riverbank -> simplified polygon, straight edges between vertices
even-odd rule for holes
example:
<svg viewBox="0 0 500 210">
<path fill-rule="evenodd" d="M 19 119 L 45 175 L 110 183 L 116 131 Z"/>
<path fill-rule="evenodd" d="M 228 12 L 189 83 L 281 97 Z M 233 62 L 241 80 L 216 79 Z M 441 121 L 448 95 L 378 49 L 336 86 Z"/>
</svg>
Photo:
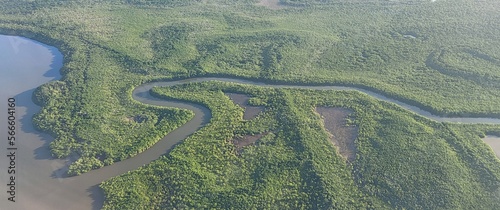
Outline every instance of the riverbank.
<svg viewBox="0 0 500 210">
<path fill-rule="evenodd" d="M 59 78 L 57 70 L 62 66 L 62 58 L 52 60 L 49 55 L 47 62 L 51 63 L 40 69 L 49 71 L 41 72 L 40 76 L 35 76 L 32 71 L 23 73 L 18 71 L 11 74 L 18 79 L 10 78 L 1 84 L 9 86 L 2 89 L 5 98 L 14 95 L 18 102 L 19 107 L 18 111 L 20 122 L 23 133 L 18 134 L 20 139 L 30 139 L 30 141 L 21 141 L 23 145 L 19 146 L 24 152 L 20 154 L 18 164 L 20 173 L 19 178 L 24 180 L 18 188 L 27 203 L 19 203 L 10 209 L 29 209 L 37 207 L 37 209 L 99 209 L 102 204 L 104 197 L 97 185 L 110 178 L 136 169 L 141 166 L 159 158 L 170 150 L 174 146 L 209 122 L 211 118 L 211 111 L 202 105 L 177 101 L 169 101 L 157 99 L 149 94 L 151 88 L 157 86 L 172 86 L 186 84 L 191 82 L 222 81 L 254 85 L 272 88 L 288 88 L 322 90 L 351 90 L 360 91 L 381 100 L 393 102 L 418 114 L 424 113 L 424 116 L 437 121 L 471 123 L 499 123 L 499 119 L 485 118 L 449 118 L 433 115 L 418 108 L 364 89 L 341 86 L 276 85 L 242 79 L 220 77 L 183 79 L 173 81 L 148 83 L 135 88 L 133 92 L 133 99 L 146 104 L 192 110 L 195 114 L 194 118 L 186 124 L 171 132 L 152 147 L 134 157 L 97 170 L 92 171 L 76 177 L 65 178 L 64 174 L 67 169 L 68 163 L 62 160 L 56 160 L 51 157 L 48 145 L 53 140 L 50 136 L 35 131 L 31 125 L 31 116 L 38 112 L 39 108 L 31 102 L 31 96 L 33 89 L 44 83 Z M 49 50 L 44 52 L 50 54 L 56 53 L 57 49 L 28 40 L 21 39 L 21 42 L 13 42 L 23 44 L 23 40 L 35 43 Z M 27 81 L 23 75 L 30 75 L 29 79 L 34 81 Z M 3 174 L 1 178 L 5 179 L 7 175 Z M 57 65 L 52 65 L 55 61 Z M 9 68 L 13 70 L 18 68 Z M 25 87 L 21 85 L 30 85 Z"/>
</svg>

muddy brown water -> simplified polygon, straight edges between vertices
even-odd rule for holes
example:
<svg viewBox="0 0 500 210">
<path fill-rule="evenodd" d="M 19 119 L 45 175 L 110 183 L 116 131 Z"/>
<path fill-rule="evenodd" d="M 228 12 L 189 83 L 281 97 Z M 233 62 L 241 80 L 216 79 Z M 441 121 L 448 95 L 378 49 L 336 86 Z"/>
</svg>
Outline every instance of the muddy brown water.
<svg viewBox="0 0 500 210">
<path fill-rule="evenodd" d="M 16 190 L 16 203 L 6 200 L 9 196 L 6 192 L 10 176 L 7 172 L 9 163 L 7 159 L 7 141 L 0 141 L 0 183 L 2 187 L 0 191 L 0 209 L 17 210 L 28 210 L 32 209 L 41 210 L 77 210 L 100 209 L 104 200 L 104 196 L 97 184 L 110 178 L 138 168 L 158 158 L 169 151 L 172 147 L 196 131 L 210 121 L 212 113 L 205 107 L 190 103 L 156 99 L 149 94 L 149 90 L 155 86 L 170 86 L 183 84 L 191 82 L 216 81 L 221 81 L 256 85 L 264 87 L 313 89 L 318 90 L 357 90 L 372 96 L 378 99 L 398 104 L 404 108 L 437 121 L 444 121 L 468 123 L 491 123 L 500 124 L 500 119 L 488 118 L 445 118 L 433 115 L 418 108 L 373 92 L 357 88 L 336 86 L 310 86 L 288 85 L 275 85 L 241 79 L 219 78 L 196 78 L 165 82 L 157 82 L 140 85 L 133 92 L 133 98 L 146 104 L 181 108 L 191 110 L 195 113 L 195 117 L 184 125 L 168 134 L 152 147 L 132 158 L 84 174 L 76 177 L 64 177 L 68 163 L 64 160 L 51 158 L 48 146 L 53 139 L 48 135 L 34 130 L 31 121 L 33 115 L 40 110 L 31 100 L 32 93 L 35 88 L 47 82 L 60 78 L 59 71 L 62 65 L 62 55 L 56 48 L 25 38 L 0 35 L 0 131 L 3 139 L 7 139 L 7 101 L 9 97 L 15 97 L 17 106 L 16 111 L 17 134 L 15 168 Z"/>
</svg>

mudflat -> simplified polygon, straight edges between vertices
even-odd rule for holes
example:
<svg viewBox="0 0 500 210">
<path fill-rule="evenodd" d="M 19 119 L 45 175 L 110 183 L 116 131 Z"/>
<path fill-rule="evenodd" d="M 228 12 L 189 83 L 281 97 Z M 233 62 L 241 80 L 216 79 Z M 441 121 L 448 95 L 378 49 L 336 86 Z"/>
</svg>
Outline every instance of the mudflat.
<svg viewBox="0 0 500 210">
<path fill-rule="evenodd" d="M 330 135 L 330 140 L 336 147 L 341 155 L 349 162 L 353 162 L 356 157 L 356 151 L 355 140 L 357 136 L 358 132 L 357 127 L 347 125 L 346 121 L 348 117 L 353 111 L 343 108 L 331 107 L 317 107 L 316 111 L 323 119 L 324 126 Z"/>
<path fill-rule="evenodd" d="M 500 137 L 496 136 L 488 135 L 483 138 L 483 141 L 490 146 L 498 158 L 500 158 Z"/>
<path fill-rule="evenodd" d="M 227 96 L 235 103 L 241 107 L 245 109 L 243 119 L 246 120 L 251 120 L 264 110 L 264 107 L 258 106 L 252 106 L 248 104 L 248 100 L 251 98 L 248 95 L 235 93 L 226 93 Z"/>
</svg>

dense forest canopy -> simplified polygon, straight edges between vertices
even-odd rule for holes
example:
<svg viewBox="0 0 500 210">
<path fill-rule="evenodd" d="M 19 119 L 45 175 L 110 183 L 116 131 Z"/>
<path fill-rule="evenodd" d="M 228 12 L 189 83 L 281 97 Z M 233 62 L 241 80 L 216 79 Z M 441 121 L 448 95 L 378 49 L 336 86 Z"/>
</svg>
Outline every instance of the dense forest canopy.
<svg viewBox="0 0 500 210">
<path fill-rule="evenodd" d="M 76 157 L 67 173 L 76 175 L 132 157 L 150 147 L 161 138 L 194 117 L 189 110 L 146 105 L 131 99 L 132 90 L 139 85 L 151 81 L 207 76 L 222 76 L 291 84 L 334 84 L 365 88 L 417 106 L 438 115 L 500 117 L 500 1 L 451 0 L 279 0 L 279 7 L 270 9 L 254 0 L 121 0 L 103 1 L 81 0 L 74 1 L 0 0 L 0 33 L 24 36 L 58 47 L 64 55 L 63 79 L 39 87 L 34 94 L 35 102 L 43 107 L 33 120 L 37 128 L 51 134 L 55 139 L 49 146 L 57 158 Z M 191 136 L 163 157 L 137 170 L 102 183 L 107 199 L 103 209 L 233 208 L 308 209 L 390 208 L 399 209 L 500 209 L 500 162 L 479 137 L 489 133 L 500 133 L 500 127 L 495 125 L 471 125 L 434 122 L 393 105 L 353 91 L 321 91 L 276 89 L 217 82 L 152 89 L 155 96 L 199 103 L 209 108 L 213 115 L 209 124 Z M 353 111 L 352 126 L 358 126 L 356 159 L 347 164 L 328 139 L 328 135 L 314 107 L 346 107 Z M 224 94 L 231 92 L 243 93 L 251 96 L 251 102 L 266 109 L 253 120 L 242 120 L 243 111 Z M 237 152 L 231 140 L 237 136 L 263 134 L 261 139 Z"/>
</svg>

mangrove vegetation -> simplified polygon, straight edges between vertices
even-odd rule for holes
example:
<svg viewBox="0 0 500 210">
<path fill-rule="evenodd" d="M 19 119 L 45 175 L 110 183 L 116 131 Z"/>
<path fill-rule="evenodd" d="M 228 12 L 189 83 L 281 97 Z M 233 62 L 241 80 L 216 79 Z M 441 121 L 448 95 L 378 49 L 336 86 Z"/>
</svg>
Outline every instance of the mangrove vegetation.
<svg viewBox="0 0 500 210">
<path fill-rule="evenodd" d="M 133 157 L 151 147 L 167 134 L 193 118 L 193 111 L 143 104 L 131 98 L 133 89 L 147 82 L 210 76 L 241 78 L 278 84 L 339 85 L 364 88 L 419 107 L 440 116 L 471 116 L 500 118 L 500 3 L 496 0 L 392 0 L 353 1 L 349 0 L 279 0 L 279 10 L 257 5 L 258 0 L 168 0 L 162 1 L 128 0 L 95 1 L 89 0 L 0 0 L 0 33 L 27 37 L 57 47 L 65 57 L 61 80 L 48 83 L 34 90 L 33 100 L 43 108 L 33 118 L 34 127 L 55 137 L 50 146 L 53 157 L 70 159 L 68 175 L 77 175 Z M 107 199 L 102 209 L 500 209 L 500 161 L 479 137 L 489 134 L 500 134 L 500 125 L 445 123 L 436 122 L 403 109 L 395 104 L 380 101 L 357 91 L 282 89 L 213 81 L 154 88 L 149 92 L 156 97 L 200 104 L 210 109 L 212 116 L 210 122 L 158 159 L 134 171 L 112 178 L 101 185 Z M 336 107 L 352 110 L 349 126 L 357 126 L 356 153 L 353 161 L 346 162 L 332 144 L 319 116 L 315 111 L 315 107 Z M 226 93 L 240 93 L 250 96 L 249 105 L 264 107 L 264 111 L 248 121 L 243 118 L 243 109 L 229 99 Z M 260 139 L 237 152 L 231 139 L 263 133 Z"/>
</svg>

